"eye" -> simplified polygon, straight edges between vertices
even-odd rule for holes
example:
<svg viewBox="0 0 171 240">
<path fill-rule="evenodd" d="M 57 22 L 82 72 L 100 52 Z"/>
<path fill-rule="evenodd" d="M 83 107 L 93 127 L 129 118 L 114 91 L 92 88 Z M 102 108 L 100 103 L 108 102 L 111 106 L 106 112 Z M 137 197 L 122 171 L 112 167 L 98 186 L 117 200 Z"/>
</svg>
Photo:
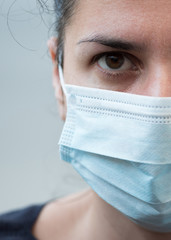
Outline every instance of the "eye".
<svg viewBox="0 0 171 240">
<path fill-rule="evenodd" d="M 120 71 L 129 70 L 135 67 L 131 60 L 122 53 L 110 53 L 100 56 L 99 57 L 97 61 L 98 65 L 103 69 L 108 70 L 115 70 Z"/>
</svg>

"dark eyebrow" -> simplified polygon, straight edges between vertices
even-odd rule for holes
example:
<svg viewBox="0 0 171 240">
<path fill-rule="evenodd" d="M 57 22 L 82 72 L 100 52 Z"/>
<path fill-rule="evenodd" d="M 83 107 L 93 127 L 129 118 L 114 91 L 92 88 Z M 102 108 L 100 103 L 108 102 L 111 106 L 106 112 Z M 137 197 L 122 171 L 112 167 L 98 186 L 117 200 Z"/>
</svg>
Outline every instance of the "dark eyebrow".
<svg viewBox="0 0 171 240">
<path fill-rule="evenodd" d="M 90 37 L 83 39 L 82 39 L 77 43 L 78 45 L 82 43 L 88 43 L 86 42 L 92 43 L 92 42 L 96 43 L 110 47 L 117 49 L 125 50 L 129 51 L 131 50 L 138 51 L 142 51 L 144 48 L 144 46 L 142 46 L 134 42 L 129 42 L 122 39 L 117 39 L 101 36 L 97 35 L 97 36 Z"/>
</svg>

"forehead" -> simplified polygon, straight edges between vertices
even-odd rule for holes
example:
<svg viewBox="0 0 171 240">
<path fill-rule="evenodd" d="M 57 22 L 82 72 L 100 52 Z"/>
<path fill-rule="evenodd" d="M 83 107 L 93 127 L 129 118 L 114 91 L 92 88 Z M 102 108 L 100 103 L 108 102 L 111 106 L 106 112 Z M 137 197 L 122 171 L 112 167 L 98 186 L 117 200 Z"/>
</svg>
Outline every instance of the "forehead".
<svg viewBox="0 0 171 240">
<path fill-rule="evenodd" d="M 139 1 L 135 0 L 78 0 L 79 4 L 76 12 L 71 22 L 71 24 L 68 30 L 74 37 L 73 41 L 78 38 L 90 35 L 102 33 L 106 35 L 112 36 L 117 34 L 118 38 L 126 37 L 125 36 L 131 40 L 138 40 L 151 41 L 158 42 L 162 41 L 166 43 L 167 41 L 171 41 L 171 0 L 143 0 Z"/>
</svg>

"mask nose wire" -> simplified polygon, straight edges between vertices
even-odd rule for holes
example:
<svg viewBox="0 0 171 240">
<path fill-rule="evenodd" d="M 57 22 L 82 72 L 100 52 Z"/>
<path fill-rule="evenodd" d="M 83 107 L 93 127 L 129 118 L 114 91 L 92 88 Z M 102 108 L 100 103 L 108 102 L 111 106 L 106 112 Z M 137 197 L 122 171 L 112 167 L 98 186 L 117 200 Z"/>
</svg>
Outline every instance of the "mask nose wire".
<svg viewBox="0 0 171 240">
<path fill-rule="evenodd" d="M 62 88 L 62 89 L 64 93 L 65 96 L 67 96 L 66 86 L 65 85 L 63 73 L 63 69 L 62 69 L 61 65 L 58 66 L 59 74 L 60 81 Z"/>
</svg>

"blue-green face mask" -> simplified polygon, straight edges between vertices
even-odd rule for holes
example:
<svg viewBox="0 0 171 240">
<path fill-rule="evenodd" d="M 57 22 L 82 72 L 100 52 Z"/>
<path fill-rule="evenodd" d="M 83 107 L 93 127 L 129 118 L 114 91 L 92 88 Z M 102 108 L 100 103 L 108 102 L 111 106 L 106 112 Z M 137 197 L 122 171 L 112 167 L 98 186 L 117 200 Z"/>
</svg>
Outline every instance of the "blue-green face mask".
<svg viewBox="0 0 171 240">
<path fill-rule="evenodd" d="M 59 144 L 60 148 L 61 158 L 66 161 L 71 163 L 74 167 L 98 195 L 108 203 L 141 226 L 154 231 L 163 232 L 171 232 L 171 126 L 171 98 L 163 98 L 142 96 L 105 90 L 88 88 L 62 84 L 67 98 L 67 116 L 65 124 Z M 62 71 L 60 68 L 60 78 L 63 83 Z"/>
</svg>

